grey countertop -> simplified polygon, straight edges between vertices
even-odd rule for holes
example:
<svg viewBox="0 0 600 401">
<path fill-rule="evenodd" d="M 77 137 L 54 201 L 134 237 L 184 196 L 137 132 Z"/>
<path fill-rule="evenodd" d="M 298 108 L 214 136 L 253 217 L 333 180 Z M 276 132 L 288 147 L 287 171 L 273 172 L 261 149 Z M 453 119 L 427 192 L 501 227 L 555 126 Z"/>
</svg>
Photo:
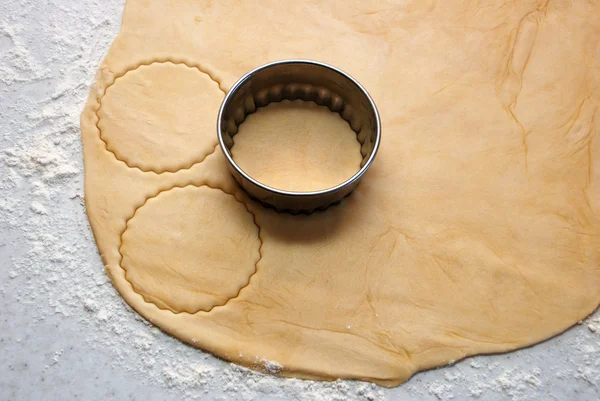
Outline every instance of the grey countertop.
<svg viewBox="0 0 600 401">
<path fill-rule="evenodd" d="M 2 0 L 0 8 L 0 400 L 161 400 L 165 399 L 268 400 L 520 400 L 600 400 L 600 312 L 561 335 L 533 347 L 508 354 L 470 358 L 447 367 L 417 374 L 407 383 L 391 390 L 364 383 L 344 381 L 326 383 L 284 379 L 257 374 L 224 362 L 188 346 L 154 328 L 138 316 L 121 300 L 106 276 L 87 222 L 83 202 L 83 167 L 78 118 L 97 67 L 119 29 L 123 0 Z"/>
</svg>

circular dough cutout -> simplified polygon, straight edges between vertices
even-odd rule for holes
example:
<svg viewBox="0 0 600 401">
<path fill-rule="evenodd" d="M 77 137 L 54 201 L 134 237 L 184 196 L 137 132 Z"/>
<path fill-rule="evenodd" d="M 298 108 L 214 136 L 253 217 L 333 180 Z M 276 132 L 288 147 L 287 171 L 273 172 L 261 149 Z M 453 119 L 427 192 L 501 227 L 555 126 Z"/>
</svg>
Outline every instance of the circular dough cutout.
<svg viewBox="0 0 600 401">
<path fill-rule="evenodd" d="M 295 101 L 284 100 L 278 103 L 272 103 L 249 115 L 239 128 L 239 133 L 234 136 L 234 145 L 231 150 L 234 160 L 247 174 L 262 183 L 277 189 L 292 191 L 316 191 L 333 187 L 344 182 L 360 170 L 362 158 L 356 134 L 340 115 L 331 111 L 326 106 L 319 106 L 313 102 Z"/>
<path fill-rule="evenodd" d="M 247 285 L 260 257 L 260 242 L 253 215 L 249 213 L 244 205 L 222 190 L 206 187 L 187 186 L 166 191 L 147 201 L 128 222 L 122 240 L 120 251 L 123 257 L 121 264 L 135 291 L 141 294 L 147 302 L 152 302 L 162 309 L 168 309 L 176 313 L 182 312 L 195 313 L 199 311 L 210 311 L 213 307 L 224 304 L 230 299 L 236 297 L 241 289 Z"/>
<path fill-rule="evenodd" d="M 200 162 L 213 151 L 216 139 L 214 126 L 219 107 L 224 95 L 216 83 L 205 73 L 194 67 L 166 62 L 141 66 L 116 79 L 113 84 L 107 88 L 98 112 L 100 134 L 107 147 L 119 160 L 123 161 L 130 167 L 136 167 L 144 171 L 153 171 L 157 173 L 172 172 L 191 167 L 195 163 Z"/>
</svg>

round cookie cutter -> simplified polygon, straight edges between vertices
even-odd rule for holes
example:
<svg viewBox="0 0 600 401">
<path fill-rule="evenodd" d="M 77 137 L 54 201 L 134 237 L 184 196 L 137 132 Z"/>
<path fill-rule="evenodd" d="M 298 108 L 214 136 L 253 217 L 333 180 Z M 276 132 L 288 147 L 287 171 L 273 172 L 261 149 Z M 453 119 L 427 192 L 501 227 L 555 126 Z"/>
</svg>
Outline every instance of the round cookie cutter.
<svg viewBox="0 0 600 401">
<path fill-rule="evenodd" d="M 248 194 L 265 205 L 274 207 L 278 212 L 308 213 L 325 208 L 340 201 L 354 190 L 376 156 L 379 147 L 381 134 L 381 124 L 379 114 L 374 102 L 368 93 L 356 80 L 346 73 L 330 65 L 310 60 L 283 60 L 266 64 L 255 69 L 245 75 L 236 82 L 224 98 L 218 115 L 217 128 L 219 144 L 228 162 L 229 168 L 235 179 Z M 333 187 L 316 191 L 299 192 L 277 189 L 261 183 L 244 172 L 232 157 L 231 150 L 234 144 L 233 138 L 248 115 L 273 102 L 287 100 L 295 100 L 312 101 L 337 113 L 346 121 L 357 135 L 357 139 L 361 145 L 362 162 L 359 171 L 345 181 Z"/>
</svg>

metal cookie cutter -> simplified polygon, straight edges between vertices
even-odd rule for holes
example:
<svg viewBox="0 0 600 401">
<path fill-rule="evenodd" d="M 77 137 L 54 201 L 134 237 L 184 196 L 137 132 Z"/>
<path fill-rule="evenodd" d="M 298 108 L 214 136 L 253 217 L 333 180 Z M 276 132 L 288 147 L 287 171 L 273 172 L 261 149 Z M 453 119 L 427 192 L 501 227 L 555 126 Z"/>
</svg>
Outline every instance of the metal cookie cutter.
<svg viewBox="0 0 600 401">
<path fill-rule="evenodd" d="M 375 158 L 380 143 L 381 127 L 380 117 L 375 104 L 366 90 L 353 78 L 339 69 L 323 63 L 307 60 L 283 60 L 261 66 L 248 73 L 236 82 L 225 97 L 219 112 L 217 126 L 219 144 L 228 161 L 231 173 L 244 190 L 254 198 L 280 212 L 309 213 L 338 202 L 353 191 Z M 285 99 L 312 101 L 337 113 L 350 124 L 361 146 L 362 161 L 360 170 L 347 180 L 333 187 L 318 191 L 298 192 L 276 189 L 259 182 L 243 171 L 233 159 L 231 152 L 238 129 L 248 115 L 273 102 L 278 102 Z"/>
</svg>

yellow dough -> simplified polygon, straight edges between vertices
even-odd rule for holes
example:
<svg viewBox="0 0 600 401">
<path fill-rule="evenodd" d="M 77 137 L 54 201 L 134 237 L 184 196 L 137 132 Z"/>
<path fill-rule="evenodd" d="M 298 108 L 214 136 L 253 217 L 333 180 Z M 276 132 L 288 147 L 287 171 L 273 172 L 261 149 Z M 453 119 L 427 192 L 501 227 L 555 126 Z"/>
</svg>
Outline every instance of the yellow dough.
<svg viewBox="0 0 600 401">
<path fill-rule="evenodd" d="M 101 137 L 107 144 L 107 150 L 113 152 L 118 159 L 126 162 L 129 166 L 159 173 L 178 170 L 184 165 L 189 168 L 192 164 L 201 160 L 214 149 L 213 140 L 214 122 L 197 118 L 198 111 L 217 114 L 223 97 L 216 83 L 196 68 L 190 68 L 183 64 L 162 63 L 149 66 L 143 66 L 125 73 L 118 84 L 108 88 L 100 103 L 98 126 Z"/>
<path fill-rule="evenodd" d="M 360 146 L 355 133 L 347 122 L 324 106 L 318 106 L 313 102 L 293 101 L 285 100 L 278 103 L 272 103 L 247 117 L 235 137 L 235 145 L 231 150 L 233 158 L 240 167 L 253 178 L 265 184 L 275 188 L 292 191 L 314 191 L 329 188 L 344 182 L 360 170 L 362 157 L 360 151 Z"/>
<path fill-rule="evenodd" d="M 419 370 L 440 366 L 469 355 L 513 350 L 549 338 L 590 314 L 600 303 L 600 3 L 587 1 L 367 1 L 363 0 L 283 1 L 129 1 L 124 11 L 122 29 L 101 65 L 81 120 L 84 147 L 86 204 L 91 226 L 111 281 L 130 306 L 163 330 L 229 361 L 281 375 L 317 379 L 355 378 L 393 387 Z M 241 75 L 266 62 L 289 58 L 308 58 L 330 63 L 353 75 L 373 95 L 382 116 L 383 135 L 379 156 L 353 195 L 336 206 L 309 216 L 278 214 L 250 200 L 231 178 L 215 137 L 216 112 L 224 93 Z M 332 177 L 311 177 L 307 185 L 338 179 L 335 158 L 311 158 L 311 152 L 298 151 L 293 157 L 263 149 L 249 163 L 266 180 L 279 180 L 281 163 L 292 170 L 316 163 L 315 170 L 331 172 Z M 326 145 L 352 148 L 353 142 L 332 134 L 319 139 Z M 237 149 L 239 158 L 252 157 L 252 143 Z M 285 128 L 293 114 L 281 120 L 280 135 L 296 132 Z M 304 186 L 303 176 L 289 176 L 289 185 Z M 329 115 L 314 112 L 316 130 Z M 260 135 L 260 127 L 249 122 L 248 134 Z"/>
<path fill-rule="evenodd" d="M 197 187 L 191 186 L 184 188 L 174 188 L 148 200 L 129 221 L 121 242 L 122 266 L 127 272 L 127 278 L 138 293 L 143 294 L 147 301 L 176 312 L 184 311 L 194 313 L 200 310 L 210 311 L 213 307 L 224 304 L 239 293 L 240 289 L 247 285 L 250 277 L 255 271 L 255 264 L 259 258 L 260 241 L 257 236 L 258 230 L 251 215 L 241 203 L 232 196 L 206 186 Z M 216 232 L 220 241 L 214 241 Z"/>
</svg>

